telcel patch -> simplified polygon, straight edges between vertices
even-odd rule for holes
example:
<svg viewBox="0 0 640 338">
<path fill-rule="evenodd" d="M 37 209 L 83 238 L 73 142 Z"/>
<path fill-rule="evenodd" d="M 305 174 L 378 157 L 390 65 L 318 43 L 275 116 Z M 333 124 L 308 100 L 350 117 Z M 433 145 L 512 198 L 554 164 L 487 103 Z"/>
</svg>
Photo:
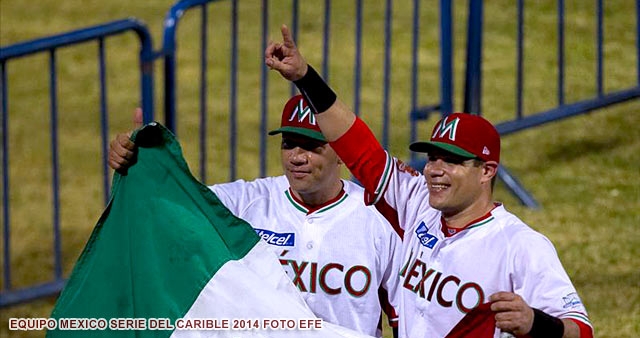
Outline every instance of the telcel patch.
<svg viewBox="0 0 640 338">
<path fill-rule="evenodd" d="M 428 233 L 428 230 L 423 220 L 418 227 L 415 232 L 420 241 L 421 244 L 429 248 L 433 248 L 433 247 L 437 242 L 438 241 L 437 237 L 433 235 Z"/>
<path fill-rule="evenodd" d="M 263 229 L 259 229 L 255 228 L 257 235 L 263 240 L 269 244 L 279 246 L 294 246 L 295 242 L 295 233 L 279 233 Z"/>
</svg>

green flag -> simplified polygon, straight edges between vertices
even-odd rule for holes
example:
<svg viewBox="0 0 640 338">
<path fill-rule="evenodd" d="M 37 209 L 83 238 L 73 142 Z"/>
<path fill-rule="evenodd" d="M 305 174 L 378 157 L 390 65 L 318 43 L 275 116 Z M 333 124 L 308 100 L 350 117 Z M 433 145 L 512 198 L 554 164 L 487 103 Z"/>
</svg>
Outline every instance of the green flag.
<svg viewBox="0 0 640 338">
<path fill-rule="evenodd" d="M 134 134 L 138 150 L 137 161 L 125 175 L 115 174 L 111 201 L 96 226 L 51 314 L 57 323 L 57 329 L 48 331 L 47 337 L 96 336 L 125 337 L 207 336 L 226 337 L 277 337 L 281 336 L 358 337 L 356 333 L 320 321 L 321 329 L 311 321 L 316 319 L 284 272 L 276 256 L 258 236 L 248 223 L 232 215 L 209 188 L 194 179 L 182 155 L 180 146 L 170 131 L 156 123 L 151 123 Z"/>
</svg>

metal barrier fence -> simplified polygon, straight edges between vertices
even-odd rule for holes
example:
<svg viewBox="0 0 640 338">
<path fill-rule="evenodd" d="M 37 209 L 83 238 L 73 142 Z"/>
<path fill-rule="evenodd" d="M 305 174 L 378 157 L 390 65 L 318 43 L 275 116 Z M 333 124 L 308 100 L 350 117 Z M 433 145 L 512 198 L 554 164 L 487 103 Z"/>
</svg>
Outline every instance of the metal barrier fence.
<svg viewBox="0 0 640 338">
<path fill-rule="evenodd" d="M 564 0 L 558 0 L 556 4 L 556 18 L 557 42 L 555 49 L 557 56 L 555 67 L 557 73 L 556 84 L 556 106 L 543 111 L 535 111 L 528 114 L 524 114 L 525 51 L 525 0 L 518 0 L 516 4 L 516 26 L 515 105 L 515 117 L 495 122 L 497 129 L 502 136 L 570 117 L 590 112 L 594 110 L 640 97 L 640 1 L 635 1 L 635 12 L 625 13 L 633 18 L 636 25 L 634 30 L 635 44 L 626 49 L 635 57 L 634 81 L 627 87 L 605 92 L 604 85 L 605 78 L 604 73 L 605 56 L 604 51 L 604 18 L 605 14 L 603 0 L 597 0 L 593 2 L 595 36 L 585 36 L 593 38 L 595 54 L 593 67 L 594 71 L 594 92 L 569 102 L 567 98 L 566 69 L 568 64 L 566 39 L 567 21 L 566 5 Z M 482 81 L 483 23 L 485 19 L 483 0 L 470 0 L 470 10 L 465 79 L 464 106 L 463 111 L 480 114 L 486 111 L 482 105 Z M 535 200 L 503 165 L 500 165 L 498 176 L 522 203 L 535 209 L 539 205 Z"/>
<path fill-rule="evenodd" d="M 322 31 L 318 48 L 306 50 L 305 55 L 316 60 L 316 66 L 326 80 L 345 88 L 352 95 L 344 100 L 350 103 L 358 116 L 363 110 L 362 106 L 364 86 L 379 90 L 380 98 L 368 99 L 375 111 L 381 111 L 381 123 L 378 132 L 382 144 L 386 147 L 390 146 L 392 100 L 391 93 L 392 72 L 400 67 L 409 69 L 410 92 L 403 95 L 403 109 L 395 112 L 410 129 L 411 138 L 415 140 L 417 132 L 414 124 L 409 123 L 409 111 L 425 117 L 435 110 L 447 115 L 452 112 L 453 102 L 452 17 L 452 3 L 446 0 L 439 1 L 440 5 L 428 10 L 433 18 L 442 18 L 439 26 L 433 25 L 426 27 L 421 21 L 421 0 L 394 1 L 386 0 L 379 5 L 384 16 L 376 21 L 376 32 L 381 34 L 375 52 L 384 51 L 378 59 L 382 66 L 372 70 L 363 68 L 364 53 L 372 53 L 372 49 L 363 47 L 367 38 L 364 14 L 366 8 L 364 0 L 357 0 L 345 6 L 345 2 L 326 1 L 311 3 L 293 0 L 289 9 L 276 14 L 270 13 L 270 8 L 275 1 L 262 0 L 259 22 L 248 37 L 241 35 L 238 28 L 239 22 L 243 20 L 239 1 L 231 0 L 229 31 L 231 37 L 226 45 L 229 61 L 226 82 L 229 92 L 227 106 L 223 108 L 223 113 L 229 116 L 227 136 L 228 153 L 225 167 L 229 167 L 228 180 L 235 180 L 238 176 L 238 136 L 242 129 L 238 127 L 239 103 L 242 89 L 238 82 L 238 75 L 240 71 L 238 41 L 247 38 L 256 40 L 254 52 L 261 55 L 269 39 L 280 39 L 279 32 L 272 29 L 283 23 L 288 24 L 299 46 L 306 47 L 304 37 L 310 16 L 302 14 L 308 8 L 318 15 L 312 16 L 314 32 Z M 176 41 L 197 37 L 199 53 L 198 58 L 199 69 L 198 104 L 199 121 L 197 125 L 199 138 L 199 177 L 205 182 L 212 167 L 221 166 L 222 159 L 218 156 L 213 164 L 207 146 L 207 140 L 212 136 L 207 127 L 212 110 L 209 106 L 212 101 L 207 79 L 209 73 L 210 43 L 207 36 L 221 28 L 210 25 L 207 7 L 216 1 L 204 0 L 180 1 L 170 10 L 165 21 L 163 52 L 165 68 L 164 95 L 166 126 L 177 133 L 181 124 L 177 121 L 187 115 L 186 111 L 178 109 L 178 86 L 176 77 L 179 72 L 177 64 L 178 50 Z M 277 100 L 269 99 L 270 81 L 267 68 L 262 65 L 262 58 L 258 57 L 251 61 L 258 65 L 254 74 L 260 90 L 258 97 L 242 97 L 250 100 L 259 117 L 258 148 L 254 155 L 258 158 L 259 171 L 247 177 L 264 176 L 268 173 L 267 129 L 276 126 L 268 121 L 279 123 L 280 104 L 286 101 L 287 96 L 296 93 L 292 85 L 287 95 L 283 91 Z M 392 60 L 393 41 L 398 34 L 391 31 L 394 20 L 394 3 L 403 3 L 402 18 L 408 18 L 411 24 L 401 23 L 411 37 L 410 44 L 402 47 L 412 50 L 403 57 L 403 63 L 393 68 L 396 60 Z M 419 70 L 419 53 L 436 55 L 437 67 L 432 71 L 430 81 L 434 82 L 431 95 L 425 95 L 425 89 L 419 90 L 419 82 L 424 71 Z M 181 18 L 190 10 L 199 10 L 200 18 L 199 33 L 178 39 L 176 35 Z M 336 56 L 339 63 L 353 67 L 353 77 L 340 77 L 339 71 L 332 71 Z M 377 73 L 381 79 L 375 84 L 363 83 L 364 72 Z M 348 11 L 349 18 L 336 18 L 337 4 Z M 283 12 L 287 19 L 271 23 L 270 16 L 280 16 Z M 422 96 L 434 101 L 429 104 L 418 102 Z M 349 35 L 349 43 L 340 43 L 345 36 Z M 425 28 L 429 28 L 431 35 L 426 37 Z M 278 79 L 275 87 L 286 81 Z M 426 47 L 420 45 L 430 37 Z M 340 48 L 339 53 L 331 48 Z M 352 85 L 345 85 L 343 79 Z M 336 34 L 336 29 L 344 29 Z"/>
<path fill-rule="evenodd" d="M 3 289 L 0 295 L 0 307 L 14 304 L 57 293 L 61 290 L 65 282 L 62 271 L 62 262 L 60 230 L 61 216 L 59 167 L 58 126 L 59 121 L 58 110 L 58 84 L 57 53 L 61 48 L 92 41 L 98 42 L 98 55 L 100 98 L 101 134 L 102 150 L 108 149 L 108 133 L 106 120 L 108 115 L 107 96 L 105 80 L 106 76 L 105 39 L 112 36 L 134 31 L 140 43 L 141 103 L 147 113 L 146 119 L 152 120 L 153 104 L 153 54 L 151 37 L 145 25 L 134 19 L 126 19 L 62 34 L 0 48 L 0 86 L 2 110 L 2 167 L 3 179 L 2 183 L 3 245 Z M 39 53 L 48 53 L 49 65 L 49 90 L 51 146 L 52 206 L 53 213 L 51 221 L 53 229 L 53 279 L 49 282 L 20 289 L 13 289 L 12 284 L 11 253 L 11 221 L 9 168 L 11 156 L 9 145 L 9 112 L 10 102 L 8 94 L 10 87 L 6 77 L 13 59 Z M 105 150 L 102 155 L 104 202 L 108 201 L 109 189 L 109 171 Z M 23 186 L 26 181 L 18 183 Z"/>
<path fill-rule="evenodd" d="M 421 40 L 425 35 L 424 1 L 401 1 L 407 14 L 403 26 L 410 35 L 410 45 L 406 60 L 398 62 L 397 56 L 392 56 L 391 51 L 395 48 L 392 27 L 399 19 L 393 15 L 393 0 L 384 1 L 384 18 L 379 23 L 382 42 L 380 46 L 382 52 L 381 67 L 363 69 L 362 41 L 367 32 L 363 31 L 363 1 L 354 1 L 351 13 L 355 19 L 342 26 L 350 29 L 336 34 L 330 29 L 336 22 L 331 0 L 325 0 L 316 10 L 319 14 L 317 26 L 322 25 L 322 42 L 320 48 L 305 51 L 305 55 L 316 55 L 320 63 L 323 77 L 331 82 L 337 76 L 331 70 L 335 56 L 329 50 L 333 43 L 353 55 L 352 59 L 340 58 L 338 62 L 352 65 L 354 72 L 351 86 L 344 86 L 353 96 L 344 100 L 351 104 L 357 115 L 361 112 L 362 94 L 362 73 L 367 72 L 379 74 L 379 88 L 381 99 L 375 99 L 374 110 L 381 112 L 381 125 L 377 134 L 383 145 L 390 148 L 390 131 L 398 126 L 391 122 L 392 115 L 407 114 L 408 119 L 400 121 L 409 125 L 409 142 L 418 139 L 418 124 L 436 114 L 447 115 L 454 111 L 454 49 L 455 39 L 454 24 L 462 16 L 454 11 L 454 1 L 440 0 L 436 9 L 427 8 L 440 18 L 436 45 L 430 45 Z M 497 13 L 485 13 L 483 0 L 468 0 L 466 30 L 462 111 L 485 115 L 494 122 L 501 135 L 505 135 L 588 112 L 593 110 L 640 97 L 639 79 L 628 87 L 604 92 L 604 8 L 602 0 L 593 2 L 593 11 L 595 36 L 585 36 L 593 38 L 595 54 L 594 61 L 594 92 L 570 101 L 566 97 L 566 17 L 564 0 L 557 1 L 555 14 L 557 23 L 556 70 L 557 104 L 545 110 L 524 113 L 525 35 L 525 2 L 521 0 L 515 4 L 515 51 L 516 57 L 513 75 L 515 82 L 514 115 L 508 118 L 492 116 L 482 106 L 483 63 L 482 59 L 485 22 Z M 206 143 L 208 136 L 206 127 L 208 114 L 206 77 L 207 71 L 207 0 L 183 2 L 187 6 L 172 10 L 167 21 L 175 24 L 165 31 L 165 103 L 166 115 L 172 118 L 165 123 L 174 131 L 179 115 L 176 110 L 175 29 L 181 15 L 188 9 L 201 8 L 200 75 L 199 124 L 200 146 L 199 163 L 200 177 L 204 182 L 207 178 L 207 169 L 216 166 L 208 158 Z M 240 90 L 237 83 L 238 65 L 238 1 L 231 1 L 231 33 L 233 37 L 229 46 L 229 79 L 230 95 L 227 113 L 230 117 L 228 136 L 229 154 L 228 164 L 229 172 L 228 179 L 237 179 L 238 94 Z M 266 176 L 267 150 L 266 132 L 269 107 L 269 81 L 266 68 L 260 68 L 260 129 L 259 176 Z M 392 109 L 392 99 L 390 95 L 391 77 L 398 63 L 409 70 L 410 76 L 403 80 L 410 82 L 408 93 L 403 93 L 403 98 L 410 100 L 407 105 Z M 497 175 L 518 200 L 528 207 L 537 208 L 539 203 L 502 164 Z M 420 67 L 420 58 L 426 55 L 438 54 L 437 76 L 430 79 L 438 83 L 438 88 L 420 88 L 421 82 L 431 74 Z M 269 36 L 269 0 L 262 1 L 259 33 L 262 51 Z M 297 37 L 304 33 L 304 27 L 300 27 L 300 3 L 293 0 L 290 15 L 290 23 L 296 42 L 305 43 Z M 638 31 L 640 1 L 636 1 L 635 13 L 628 13 L 636 23 L 636 36 Z M 426 163 L 411 152 L 410 161 L 417 169 Z M 353 35 L 353 44 L 341 44 L 335 40 L 344 39 L 345 34 Z M 631 50 L 636 57 L 636 74 L 640 68 L 637 64 L 640 53 L 637 46 Z M 426 98 L 436 102 L 420 102 Z"/>
<path fill-rule="evenodd" d="M 276 174 L 280 169 L 267 155 L 279 146 L 265 136 L 279 121 L 281 106 L 296 89 L 281 79 L 271 81 L 272 76 L 263 64 L 262 53 L 269 38 L 279 39 L 279 32 L 275 28 L 285 21 L 290 25 L 295 39 L 307 58 L 337 90 L 348 104 L 371 125 L 385 147 L 419 165 L 421 160 L 408 153 L 406 145 L 425 132 L 420 122 L 430 119 L 434 113 L 448 114 L 454 111 L 454 64 L 464 65 L 463 112 L 485 113 L 482 103 L 483 37 L 487 16 L 483 0 L 469 0 L 461 15 L 453 7 L 454 1 L 441 0 L 430 8 L 421 0 L 387 0 L 373 3 L 356 0 L 352 2 L 337 1 L 307 2 L 292 0 L 285 5 L 274 0 L 263 0 L 253 8 L 247 1 L 183 0 L 176 3 L 167 13 L 164 23 L 163 44 L 159 51 L 153 51 L 151 41 L 145 27 L 134 20 L 125 20 L 0 49 L 0 71 L 2 76 L 3 208 L 4 287 L 0 296 L 0 307 L 57 293 L 64 286 L 59 245 L 59 200 L 53 197 L 53 219 L 55 272 L 54 281 L 18 290 L 12 289 L 9 247 L 10 217 L 8 172 L 10 156 L 7 141 L 8 112 L 6 67 L 9 59 L 32 53 L 49 51 L 51 55 L 52 154 L 57 153 L 55 137 L 56 106 L 55 49 L 69 44 L 92 40 L 99 41 L 100 74 L 104 73 L 103 38 L 132 29 L 140 36 L 141 97 L 145 123 L 154 119 L 153 67 L 156 60 L 162 59 L 164 76 L 162 83 L 164 124 L 180 136 L 189 163 L 197 163 L 199 177 L 205 183 Z M 504 135 L 635 98 L 640 96 L 638 81 L 628 88 L 605 94 L 603 83 L 602 25 L 603 21 L 602 0 L 596 0 L 597 92 L 592 96 L 569 103 L 565 98 L 564 71 L 564 1 L 558 1 L 558 78 L 558 106 L 541 112 L 523 114 L 524 0 L 517 1 L 515 118 L 502 119 L 486 114 Z M 501 166 L 499 176 L 513 193 L 526 205 L 536 207 L 537 203 L 505 168 Z M 454 22 L 466 22 L 465 57 L 463 62 L 456 62 Z M 57 161 L 54 154 L 52 161 L 54 197 L 61 188 L 56 180 Z M 108 197 L 108 169 L 103 155 L 105 201 Z M 107 149 L 106 123 L 102 122 L 102 148 Z M 108 113 L 104 97 L 101 101 L 102 117 Z M 214 20 L 216 15 L 225 15 L 224 26 Z M 393 92 L 399 81 L 404 83 L 402 92 Z M 192 13 L 199 14 L 199 26 Z M 228 168 L 228 174 L 222 174 L 220 168 Z"/>
</svg>

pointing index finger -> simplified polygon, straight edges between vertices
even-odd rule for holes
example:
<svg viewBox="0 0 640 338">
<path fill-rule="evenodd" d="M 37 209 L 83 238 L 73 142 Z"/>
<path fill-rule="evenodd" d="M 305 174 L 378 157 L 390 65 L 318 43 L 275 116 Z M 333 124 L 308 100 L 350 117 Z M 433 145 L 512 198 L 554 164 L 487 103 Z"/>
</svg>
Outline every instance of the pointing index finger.
<svg viewBox="0 0 640 338">
<path fill-rule="evenodd" d="M 291 33 L 287 26 L 284 23 L 281 27 L 281 31 L 284 45 L 288 48 L 295 48 L 295 43 L 291 35 Z"/>
</svg>

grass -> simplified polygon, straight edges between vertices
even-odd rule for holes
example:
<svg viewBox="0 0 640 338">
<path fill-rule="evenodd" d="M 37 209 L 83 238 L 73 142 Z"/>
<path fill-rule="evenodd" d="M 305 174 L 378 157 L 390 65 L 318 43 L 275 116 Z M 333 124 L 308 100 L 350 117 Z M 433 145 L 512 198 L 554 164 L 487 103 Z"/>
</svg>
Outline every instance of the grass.
<svg viewBox="0 0 640 338">
<path fill-rule="evenodd" d="M 640 160 L 639 101 L 633 101 L 503 137 L 503 163 L 542 205 L 537 211 L 523 207 L 500 183 L 495 196 L 523 220 L 550 238 L 587 307 L 598 337 L 640 337 L 640 193 L 638 171 Z M 52 277 L 51 190 L 48 84 L 48 59 L 40 54 L 8 63 L 10 188 L 12 284 L 14 288 L 48 280 Z M 95 43 L 58 51 L 60 132 L 61 227 L 65 276 L 69 273 L 103 208 L 101 179 L 96 52 Z M 161 22 L 172 1 L 137 2 L 88 0 L 84 2 L 43 0 L 30 7 L 17 1 L 1 0 L 0 5 L 0 46 L 131 16 L 148 23 L 157 50 L 161 41 Z M 511 117 L 515 109 L 515 9 L 511 0 L 485 2 L 483 114 L 495 123 Z M 229 64 L 230 1 L 210 5 L 211 34 L 208 83 L 209 95 L 207 184 L 228 180 Z M 259 28 L 259 2 L 239 1 L 239 77 L 238 120 L 242 124 L 239 134 L 238 178 L 257 177 L 258 76 L 262 61 Z M 528 2 L 525 14 L 525 93 L 523 109 L 526 115 L 558 105 L 555 1 Z M 593 96 L 596 91 L 593 2 L 567 0 L 565 103 Z M 409 1 L 394 1 L 391 89 L 391 110 L 390 152 L 407 159 L 410 61 Z M 198 169 L 197 126 L 198 42 L 193 37 L 198 31 L 199 15 L 187 12 L 179 31 L 178 134 L 192 169 Z M 634 9 L 632 2 L 605 2 L 605 92 L 632 86 L 637 81 Z M 128 34 L 106 40 L 108 57 L 109 135 L 129 129 L 131 112 L 138 103 L 137 50 L 133 36 Z M 366 2 L 364 11 L 363 78 L 361 115 L 380 136 L 381 129 L 383 2 Z M 348 104 L 353 104 L 353 3 L 332 2 L 332 33 L 340 38 L 330 42 L 331 83 Z M 438 96 L 438 40 L 436 2 L 421 2 L 420 105 L 434 104 Z M 312 64 L 320 66 L 321 1 L 301 5 L 299 46 Z M 9 333 L 6 327 L 8 317 L 48 317 L 55 301 L 53 297 L 1 310 L 0 335 L 39 337 L 43 332 Z M 456 6 L 455 108 L 462 107 L 465 8 L 462 4 Z M 269 129 L 278 125 L 280 107 L 290 88 L 277 74 L 269 73 Z M 278 39 L 278 25 L 289 20 L 289 1 L 273 1 L 270 6 L 270 36 Z M 162 121 L 160 61 L 156 68 L 157 116 Z M 277 159 L 268 158 L 268 174 L 277 174 L 280 170 Z M 421 135 L 426 135 L 434 121 L 434 117 L 419 125 Z M 268 139 L 269 152 L 275 152 L 278 141 Z"/>
</svg>

